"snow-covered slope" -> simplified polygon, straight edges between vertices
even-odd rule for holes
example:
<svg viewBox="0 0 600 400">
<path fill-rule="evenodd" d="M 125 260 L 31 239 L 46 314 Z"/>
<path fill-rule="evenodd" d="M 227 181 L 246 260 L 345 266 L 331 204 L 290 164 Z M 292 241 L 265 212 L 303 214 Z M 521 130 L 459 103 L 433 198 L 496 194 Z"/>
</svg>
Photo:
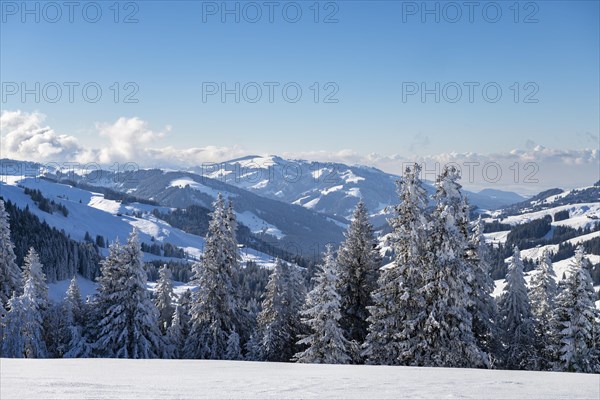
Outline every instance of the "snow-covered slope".
<svg viewBox="0 0 600 400">
<path fill-rule="evenodd" d="M 242 224 L 248 226 L 253 233 L 270 235 L 263 240 L 278 242 L 276 248 L 300 248 L 304 255 L 312 255 L 313 249 L 325 243 L 339 243 L 343 238 L 342 233 L 347 220 L 331 215 L 324 215 L 300 206 L 260 196 L 247 190 L 189 171 L 170 171 L 155 169 L 134 171 L 125 176 L 116 174 L 112 171 L 94 171 L 93 173 L 70 176 L 80 186 L 96 188 L 101 187 L 132 195 L 139 199 L 149 200 L 167 207 L 185 208 L 195 204 L 210 209 L 218 193 L 222 193 L 225 197 L 233 200 L 234 208 Z M 52 174 L 53 179 L 60 178 Z"/>
<path fill-rule="evenodd" d="M 63 231 L 75 240 L 82 241 L 87 231 L 93 238 L 97 235 L 103 236 L 111 242 L 117 240 L 124 241 L 135 226 L 138 230 L 140 241 L 150 245 L 155 242 L 172 244 L 185 250 L 192 259 L 199 259 L 204 247 L 204 238 L 182 231 L 155 217 L 150 213 L 154 208 L 166 213 L 169 208 L 138 203 L 124 204 L 117 201 L 106 199 L 103 194 L 93 192 L 39 178 L 23 178 L 7 179 L 0 183 L 0 194 L 4 199 L 12 201 L 20 208 L 28 207 L 30 211 L 51 226 Z M 25 194 L 24 188 L 39 189 L 44 197 L 66 206 L 69 216 L 56 212 L 50 214 L 39 209 L 29 195 Z M 260 265 L 272 266 L 272 257 L 247 247 L 242 253 L 243 259 L 254 261 Z M 144 261 L 159 259 L 169 260 L 169 258 L 144 253 Z M 108 249 L 100 249 L 105 254 Z"/>
<path fill-rule="evenodd" d="M 24 399 L 204 399 L 227 398 L 262 399 L 454 399 L 600 399 L 600 376 L 592 374 L 408 367 L 349 365 L 332 365 L 231 361 L 189 360 L 45 359 L 1 359 L 0 396 L 3 400 Z"/>
<path fill-rule="evenodd" d="M 541 193 L 528 202 L 524 202 L 490 213 L 490 217 L 484 218 L 485 223 L 498 222 L 512 227 L 547 217 L 551 217 L 550 230 L 543 238 L 551 239 L 556 228 L 560 226 L 583 230 L 589 228 L 593 229 L 600 224 L 600 187 L 591 186 L 567 191 L 556 189 Z M 572 238 L 553 244 L 541 245 L 531 248 L 519 250 L 522 259 L 539 260 L 545 250 L 556 253 L 561 245 L 568 243 L 574 246 L 600 237 L 600 231 L 595 230 L 590 233 L 581 233 Z M 484 234 L 486 241 L 493 244 L 506 243 L 510 230 Z M 553 267 L 558 280 L 567 272 L 573 256 L 553 263 Z M 496 280 L 495 295 L 499 295 L 505 286 L 504 279 Z M 593 264 L 600 264 L 600 255 L 588 254 L 587 258 Z M 534 270 L 526 273 L 525 279 L 528 283 L 532 276 L 538 272 Z M 563 215 L 556 221 L 557 212 Z M 510 257 L 504 261 L 509 262 Z"/>
</svg>

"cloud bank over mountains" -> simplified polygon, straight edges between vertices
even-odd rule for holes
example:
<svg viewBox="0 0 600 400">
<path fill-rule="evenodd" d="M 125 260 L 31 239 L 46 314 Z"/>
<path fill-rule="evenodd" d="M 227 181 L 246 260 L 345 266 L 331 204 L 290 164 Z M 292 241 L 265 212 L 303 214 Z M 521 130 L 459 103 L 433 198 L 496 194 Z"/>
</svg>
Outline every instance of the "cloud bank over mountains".
<svg viewBox="0 0 600 400">
<path fill-rule="evenodd" d="M 89 148 L 83 145 L 77 137 L 57 132 L 45 123 L 46 116 L 38 112 L 29 113 L 17 110 L 3 112 L 0 116 L 0 157 L 41 162 L 71 162 L 109 164 L 117 162 L 133 162 L 142 167 L 187 168 L 207 163 L 224 161 L 248 155 L 255 152 L 234 145 L 226 147 L 213 146 L 181 148 L 171 146 L 156 147 L 158 141 L 169 137 L 171 130 L 169 126 L 157 131 L 150 128 L 147 122 L 136 117 L 130 118 L 121 117 L 113 123 L 96 123 L 95 130 L 103 145 L 98 148 Z M 336 162 L 353 165 L 358 164 L 377 168 L 390 173 L 400 174 L 407 164 L 417 162 L 423 165 L 425 179 L 433 180 L 436 173 L 446 164 L 454 164 L 462 170 L 464 186 L 474 189 L 494 187 L 498 189 L 513 190 L 523 193 L 535 193 L 540 190 L 551 187 L 569 188 L 589 185 L 600 179 L 600 146 L 584 149 L 552 149 L 530 142 L 525 149 L 517 149 L 503 153 L 488 154 L 451 152 L 439 154 L 410 157 L 399 153 L 385 155 L 373 153 L 365 154 L 349 149 L 342 149 L 338 151 L 285 152 L 279 155 L 286 158 L 303 159 L 325 162 Z M 407 150 L 414 147 L 412 143 L 407 143 Z M 588 134 L 594 139 L 598 135 Z"/>
</svg>

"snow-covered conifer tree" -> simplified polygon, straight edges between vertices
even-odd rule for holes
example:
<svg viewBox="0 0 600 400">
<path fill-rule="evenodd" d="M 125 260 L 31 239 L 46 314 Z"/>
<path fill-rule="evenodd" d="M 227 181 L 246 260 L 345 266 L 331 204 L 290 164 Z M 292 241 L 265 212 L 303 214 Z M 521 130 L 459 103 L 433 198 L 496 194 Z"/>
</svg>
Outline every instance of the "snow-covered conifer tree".
<svg viewBox="0 0 600 400">
<path fill-rule="evenodd" d="M 48 289 L 42 263 L 40 262 L 38 254 L 32 246 L 24 260 L 23 275 L 23 282 L 25 282 L 31 278 L 31 280 L 34 286 L 34 296 L 38 299 L 38 305 L 43 312 L 47 310 L 49 305 L 48 294 Z"/>
<path fill-rule="evenodd" d="M 159 312 L 159 326 L 162 333 L 165 334 L 169 326 L 170 326 L 174 311 L 173 301 L 174 297 L 172 274 L 165 263 L 165 265 L 159 269 L 159 279 L 157 285 L 155 304 Z"/>
<path fill-rule="evenodd" d="M 185 315 L 185 310 L 181 305 L 177 305 L 174 311 L 171 324 L 167 330 L 167 340 L 169 348 L 169 357 L 175 359 L 179 359 L 183 357 L 184 353 L 185 340 L 188 330 L 189 330 L 187 325 L 186 327 L 187 319 Z"/>
<path fill-rule="evenodd" d="M 367 308 L 372 304 L 371 294 L 376 288 L 380 258 L 376 247 L 377 243 L 374 236 L 374 230 L 368 219 L 368 212 L 364 203 L 360 201 L 355 209 L 352 221 L 345 235 L 347 237 L 338 250 L 337 263 L 339 270 L 339 293 L 341 297 L 341 319 L 340 323 L 347 339 L 362 345 L 367 335 L 368 323 L 367 319 L 369 315 Z"/>
<path fill-rule="evenodd" d="M 226 360 L 241 360 L 242 358 L 240 343 L 240 337 L 235 330 L 229 335 L 225 357 Z"/>
<path fill-rule="evenodd" d="M 188 358 L 214 359 L 224 359 L 229 337 L 239 323 L 240 307 L 236 277 L 237 265 L 239 256 L 236 242 L 233 234 L 231 222 L 223 198 L 220 194 L 214 204 L 214 208 L 205 241 L 204 253 L 200 262 L 194 264 L 194 281 L 200 289 L 195 294 L 191 310 L 191 324 L 190 333 L 186 341 L 185 351 Z"/>
<path fill-rule="evenodd" d="M 47 299 L 40 297 L 40 289 L 41 285 L 45 284 L 45 280 L 37 282 L 38 277 L 44 277 L 43 273 L 36 270 L 40 267 L 38 263 L 31 263 L 31 272 L 25 282 L 23 294 L 18 296 L 15 292 L 9 302 L 9 311 L 5 319 L 5 324 L 2 354 L 3 357 L 17 358 L 44 358 L 48 356 L 44 337 L 44 311 L 41 306 Z"/>
<path fill-rule="evenodd" d="M 437 203 L 432 215 L 431 229 L 428 235 L 428 244 L 427 259 L 424 265 L 424 285 L 425 308 L 427 315 L 423 330 L 426 335 L 423 342 L 418 345 L 418 355 L 415 359 L 417 365 L 453 367 L 480 367 L 487 366 L 487 355 L 477 345 L 472 329 L 472 317 L 469 311 L 472 284 L 474 279 L 474 273 L 470 264 L 465 260 L 468 241 L 468 225 L 469 221 L 468 206 L 461 192 L 460 177 L 459 172 L 454 166 L 444 168 L 436 183 L 436 192 L 434 197 Z"/>
<path fill-rule="evenodd" d="M 427 222 L 424 211 L 427 204 L 427 197 L 420 178 L 420 167 L 416 164 L 407 168 L 402 179 L 398 183 L 400 203 L 394 207 L 395 216 L 388 221 L 393 229 L 390 240 L 395 255 L 394 262 L 382 268 L 378 281 L 378 287 L 372 294 L 374 304 L 369 307 L 369 332 L 364 345 L 364 353 L 369 364 L 412 364 L 417 354 L 417 347 L 423 340 L 419 335 L 424 335 L 423 328 L 426 315 L 424 311 L 425 301 L 422 291 L 423 281 L 424 242 Z"/>
<path fill-rule="evenodd" d="M 71 281 L 63 303 L 63 312 L 67 322 L 66 326 L 67 330 L 64 343 L 64 358 L 82 358 L 89 357 L 92 349 L 88 342 L 85 327 L 84 305 L 81 296 L 76 276 L 74 276 Z"/>
<path fill-rule="evenodd" d="M 262 304 L 262 309 L 257 318 L 256 340 L 259 344 L 260 354 L 256 354 L 258 359 L 268 361 L 290 361 L 296 351 L 296 342 L 301 330 L 299 311 L 302 306 L 301 298 L 304 294 L 302 279 L 296 268 L 278 259 L 268 281 Z"/>
<path fill-rule="evenodd" d="M 552 368 L 552 316 L 554 312 L 554 305 L 557 289 L 556 276 L 553 269 L 550 252 L 545 249 L 538 263 L 537 270 L 537 274 L 533 274 L 530 281 L 529 290 L 529 296 L 531 304 L 531 309 L 535 324 L 537 356 L 537 364 L 535 369 L 547 370 Z"/>
<path fill-rule="evenodd" d="M 483 222 L 480 216 L 474 225 L 473 231 L 468 244 L 466 258 L 471 267 L 473 274 L 473 279 L 471 282 L 471 297 L 468 309 L 472 316 L 472 327 L 475 338 L 479 347 L 487 353 L 490 359 L 488 364 L 492 366 L 498 363 L 501 356 L 501 351 L 496 322 L 497 318 L 497 311 L 496 302 L 492 295 L 495 285 L 490 272 L 491 269 L 488 258 L 488 250 L 483 233 Z"/>
<path fill-rule="evenodd" d="M 14 292 L 20 293 L 21 289 L 22 281 L 20 276 L 21 272 L 16 263 L 16 257 L 13 250 L 14 246 L 11 240 L 9 220 L 8 214 L 5 209 L 4 201 L 0 198 L 0 304 L 6 310 L 8 301 L 12 296 Z"/>
<path fill-rule="evenodd" d="M 504 347 L 504 367 L 510 369 L 530 369 L 536 364 L 536 353 L 534 343 L 535 334 L 533 317 L 524 276 L 523 267 L 519 249 L 515 246 L 514 253 L 508 267 L 504 290 L 500 297 L 498 305 L 499 317 L 499 326 Z"/>
<path fill-rule="evenodd" d="M 261 345 L 262 336 L 260 331 L 256 328 L 245 345 L 245 360 L 250 361 L 260 361 L 262 356 Z"/>
<path fill-rule="evenodd" d="M 98 355 L 107 357 L 124 358 L 159 358 L 163 356 L 164 342 L 158 326 L 158 312 L 146 288 L 147 278 L 142 262 L 140 246 L 137 237 L 137 233 L 134 229 L 125 245 L 121 245 L 117 242 L 111 245 L 108 257 L 103 261 L 101 270 L 102 274 L 98 281 L 99 285 L 95 308 L 98 317 L 95 326 L 96 335 L 94 345 L 94 349 Z"/>
<path fill-rule="evenodd" d="M 555 332 L 558 348 L 558 359 L 555 364 L 556 370 L 576 372 L 598 372 L 599 361 L 595 335 L 598 331 L 598 311 L 594 305 L 595 294 L 591 277 L 589 271 L 589 263 L 585 256 L 583 248 L 579 246 L 576 250 L 574 260 L 570 266 L 563 290 L 558 295 L 556 299 L 555 324 Z"/>
<path fill-rule="evenodd" d="M 344 336 L 344 332 L 339 323 L 341 318 L 340 307 L 341 298 L 337 291 L 339 286 L 339 271 L 332 247 L 328 245 L 326 251 L 323 264 L 315 279 L 316 283 L 313 289 L 309 292 L 305 306 L 301 313 L 303 322 L 309 327 L 310 333 L 301 339 L 297 344 L 309 346 L 303 351 L 298 353 L 294 356 L 299 362 L 308 363 L 347 364 L 352 360 L 351 356 L 353 343 L 349 342 Z"/>
</svg>

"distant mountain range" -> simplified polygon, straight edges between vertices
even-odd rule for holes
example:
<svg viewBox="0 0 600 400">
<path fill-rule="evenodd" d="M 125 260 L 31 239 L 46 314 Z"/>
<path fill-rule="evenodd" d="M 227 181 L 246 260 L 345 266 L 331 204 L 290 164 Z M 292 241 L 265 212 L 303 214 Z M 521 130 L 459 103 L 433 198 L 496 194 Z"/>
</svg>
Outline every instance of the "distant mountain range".
<svg viewBox="0 0 600 400">
<path fill-rule="evenodd" d="M 68 171 L 31 162 L 0 159 L 2 177 L 7 184 L 36 187 L 56 201 L 71 206 L 68 193 L 77 189 L 77 198 L 86 202 L 82 206 L 115 210 L 113 214 L 127 212 L 146 220 L 153 217 L 156 225 L 156 215 L 148 214 L 155 210 L 167 213 L 176 208 L 186 208 L 193 205 L 200 206 L 207 219 L 213 201 L 219 192 L 232 200 L 240 224 L 262 241 L 260 248 L 264 251 L 265 243 L 271 243 L 278 249 L 312 258 L 322 252 L 325 243 L 340 243 L 349 219 L 356 204 L 362 199 L 367 204 L 375 227 L 385 227 L 388 215 L 385 208 L 398 202 L 396 182 L 400 177 L 370 167 L 283 159 L 275 156 L 269 157 L 250 156 L 217 164 L 207 164 L 187 170 L 139 169 L 128 172 L 102 171 Z M 478 193 L 466 192 L 472 203 L 482 209 L 490 210 L 526 200 L 516 193 L 487 189 Z M 34 177 L 41 175 L 47 179 L 44 186 L 34 180 L 18 180 L 23 175 Z M 111 231 L 109 225 L 102 223 L 102 236 Z M 433 194 L 433 185 L 426 183 L 427 190 Z M 110 200 L 122 205 L 106 206 Z M 141 221 L 128 221 L 134 225 L 144 225 Z M 124 235 L 123 229 L 113 231 Z M 182 245 L 190 247 L 188 239 Z M 5 192 L 13 194 L 14 189 Z"/>
<path fill-rule="evenodd" d="M 276 156 L 265 157 L 249 156 L 216 164 L 209 164 L 193 169 L 199 174 L 249 191 L 264 197 L 298 205 L 311 210 L 348 219 L 357 203 L 362 199 L 370 211 L 376 225 L 384 224 L 386 216 L 385 208 L 396 203 L 398 199 L 396 181 L 401 177 L 387 173 L 375 168 L 363 166 L 351 166 L 339 163 L 325 163 L 312 161 L 284 159 Z M 526 199 L 515 193 L 492 189 L 485 189 L 478 193 L 465 191 L 471 203 L 482 209 L 494 210 Z M 431 194 L 434 190 L 432 183 L 426 183 L 426 188 Z"/>
</svg>

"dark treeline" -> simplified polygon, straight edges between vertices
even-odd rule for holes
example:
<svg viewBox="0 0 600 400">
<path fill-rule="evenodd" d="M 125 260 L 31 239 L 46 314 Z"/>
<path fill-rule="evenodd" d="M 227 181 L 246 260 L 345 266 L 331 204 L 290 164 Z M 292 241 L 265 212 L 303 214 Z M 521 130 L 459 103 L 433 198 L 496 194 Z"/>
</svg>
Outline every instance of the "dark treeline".
<svg viewBox="0 0 600 400">
<path fill-rule="evenodd" d="M 75 241 L 63 232 L 49 226 L 45 221 L 41 221 L 37 216 L 30 212 L 28 207 L 21 209 L 8 200 L 5 207 L 11 221 L 10 231 L 14 246 L 14 251 L 17 263 L 22 266 L 28 251 L 32 247 L 38 249 L 40 260 L 44 266 L 44 272 L 49 283 L 72 278 L 74 274 L 78 273 L 87 279 L 94 280 L 99 274 L 99 266 L 100 258 L 96 244 Z"/>
</svg>

